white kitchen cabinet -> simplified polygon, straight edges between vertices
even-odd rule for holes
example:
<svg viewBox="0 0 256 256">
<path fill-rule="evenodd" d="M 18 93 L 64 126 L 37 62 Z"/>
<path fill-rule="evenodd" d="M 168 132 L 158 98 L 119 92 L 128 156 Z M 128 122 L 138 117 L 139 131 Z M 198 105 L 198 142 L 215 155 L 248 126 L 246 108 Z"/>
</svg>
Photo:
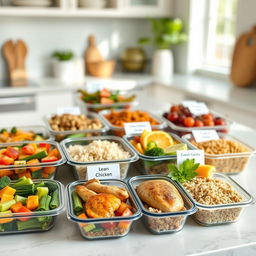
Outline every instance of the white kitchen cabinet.
<svg viewBox="0 0 256 256">
<path fill-rule="evenodd" d="M 114 18 L 131 18 L 135 17 L 137 18 L 160 17 L 170 17 L 172 13 L 172 4 L 173 0 L 107 0 L 107 4 L 105 8 L 99 9 L 81 8 L 79 5 L 79 0 L 55 0 L 53 6 L 45 8 L 35 7 L 22 7 L 12 6 L 9 4 L 2 6 L 0 4 L 0 16 L 18 16 L 45 17 L 90 17 L 107 18 L 105 17 Z"/>
<path fill-rule="evenodd" d="M 44 124 L 43 121 L 43 116 L 47 114 L 56 112 L 58 107 L 73 106 L 74 104 L 73 96 L 71 91 L 57 91 L 55 92 L 51 92 L 36 94 L 35 97 L 36 104 L 35 109 L 23 111 L 18 111 L 0 112 L 0 127 L 19 126 L 29 125 L 27 126 L 35 125 L 40 125 Z"/>
</svg>

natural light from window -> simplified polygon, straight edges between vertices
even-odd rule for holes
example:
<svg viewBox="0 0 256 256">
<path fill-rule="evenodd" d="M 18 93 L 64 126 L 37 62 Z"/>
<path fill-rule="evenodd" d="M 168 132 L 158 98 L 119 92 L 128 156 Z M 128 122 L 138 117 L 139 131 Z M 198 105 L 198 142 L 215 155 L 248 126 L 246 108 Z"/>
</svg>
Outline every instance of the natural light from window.
<svg viewBox="0 0 256 256">
<path fill-rule="evenodd" d="M 205 40 L 204 51 L 203 66 L 212 69 L 226 69 L 230 67 L 231 63 L 233 47 L 234 47 L 235 39 L 236 16 L 237 12 L 237 0 L 208 0 L 208 4 L 206 6 L 206 15 L 207 19 L 205 25 Z"/>
</svg>

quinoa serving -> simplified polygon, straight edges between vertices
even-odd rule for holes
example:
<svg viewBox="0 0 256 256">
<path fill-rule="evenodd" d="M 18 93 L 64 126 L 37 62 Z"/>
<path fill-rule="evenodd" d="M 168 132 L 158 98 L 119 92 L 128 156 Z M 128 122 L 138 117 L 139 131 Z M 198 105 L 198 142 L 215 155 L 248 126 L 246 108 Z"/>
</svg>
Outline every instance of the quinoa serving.
<svg viewBox="0 0 256 256">
<path fill-rule="evenodd" d="M 233 188 L 230 184 L 219 179 L 210 178 L 196 177 L 191 181 L 188 181 L 182 184 L 185 188 L 197 202 L 202 204 L 209 205 L 225 204 L 236 203 L 243 201 L 243 199 Z"/>
</svg>

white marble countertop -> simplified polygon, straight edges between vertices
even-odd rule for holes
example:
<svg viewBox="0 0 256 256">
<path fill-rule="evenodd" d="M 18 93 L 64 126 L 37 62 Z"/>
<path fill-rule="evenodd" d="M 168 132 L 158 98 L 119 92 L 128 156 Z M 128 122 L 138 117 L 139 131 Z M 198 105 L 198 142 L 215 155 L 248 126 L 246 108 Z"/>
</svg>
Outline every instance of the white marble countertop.
<svg viewBox="0 0 256 256">
<path fill-rule="evenodd" d="M 126 237 L 118 239 L 91 241 L 83 239 L 80 235 L 76 224 L 69 221 L 64 213 L 57 217 L 56 225 L 52 230 L 47 232 L 15 235 L 3 235 L 0 240 L 1 254 L 5 256 L 10 256 L 17 255 L 21 256 L 34 255 L 58 255 L 67 256 L 74 254 L 93 256 L 121 256 L 126 256 L 134 255 L 138 256 L 155 255 L 167 256 L 172 255 L 178 256 L 187 255 L 241 255 L 245 256 L 256 254 L 256 228 L 255 224 L 256 220 L 256 205 L 246 208 L 239 221 L 233 224 L 210 227 L 204 227 L 197 224 L 189 217 L 183 229 L 179 233 L 163 235 L 153 235 L 145 228 L 140 220 L 135 222 L 130 233 Z M 241 185 L 256 198 L 256 188 L 255 184 L 256 176 L 255 168 L 256 164 L 256 159 L 252 157 L 248 166 L 244 172 L 233 177 Z M 254 130 L 235 123 L 230 132 L 256 148 L 256 134 Z M 64 184 L 74 181 L 71 170 L 68 166 L 64 166 L 57 172 L 57 179 Z M 140 106 L 145 109 L 152 110 L 152 101 L 154 97 L 151 90 L 146 92 L 140 91 Z M 169 103 L 166 102 L 154 101 L 154 110 L 164 110 Z M 140 174 L 135 169 L 131 168 L 129 172 L 129 177 Z M 22 119 L 22 113 L 18 116 Z M 160 86 L 157 90 L 161 90 Z"/>
</svg>

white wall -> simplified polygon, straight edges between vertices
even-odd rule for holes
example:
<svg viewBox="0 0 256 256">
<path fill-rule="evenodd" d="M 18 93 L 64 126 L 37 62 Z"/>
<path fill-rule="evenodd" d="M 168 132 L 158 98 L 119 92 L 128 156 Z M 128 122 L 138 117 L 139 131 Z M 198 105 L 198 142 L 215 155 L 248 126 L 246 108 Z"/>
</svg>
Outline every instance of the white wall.
<svg viewBox="0 0 256 256">
<path fill-rule="evenodd" d="M 30 77 L 34 77 L 49 76 L 51 73 L 50 56 L 54 50 L 69 49 L 73 50 L 77 56 L 82 56 L 87 43 L 87 36 L 92 33 L 96 36 L 98 44 L 104 55 L 110 58 L 117 58 L 125 47 L 136 45 L 137 38 L 147 34 L 149 30 L 149 25 L 147 19 L 104 19 L 64 18 L 13 17 L 0 17 L 0 48 L 6 40 L 22 38 L 27 43 L 29 50 L 29 54 L 27 60 L 27 67 Z M 6 76 L 6 66 L 2 58 L 0 58 L 0 79 Z"/>
</svg>

